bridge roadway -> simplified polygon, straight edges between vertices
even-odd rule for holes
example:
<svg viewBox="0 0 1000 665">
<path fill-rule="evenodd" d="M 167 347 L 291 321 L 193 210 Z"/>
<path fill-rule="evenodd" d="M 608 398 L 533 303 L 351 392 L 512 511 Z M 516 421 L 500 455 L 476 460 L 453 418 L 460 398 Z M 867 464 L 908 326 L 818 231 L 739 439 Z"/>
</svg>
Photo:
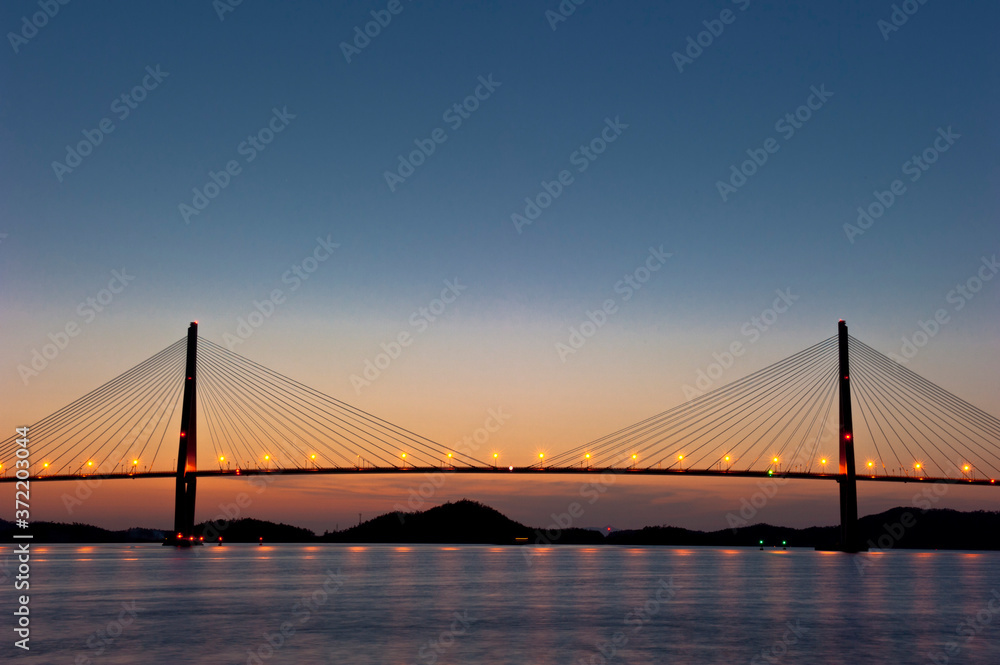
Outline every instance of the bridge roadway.
<svg viewBox="0 0 1000 665">
<path fill-rule="evenodd" d="M 492 467 L 408 467 L 395 467 L 273 468 L 201 470 L 188 473 L 199 478 L 269 475 L 293 476 L 298 475 L 353 475 L 441 473 L 468 474 L 577 475 L 601 476 L 606 473 L 618 475 L 765 478 L 837 480 L 840 474 L 830 473 L 783 472 L 707 469 L 662 469 L 615 467 Z M 995 479 L 961 477 L 953 478 L 922 476 L 871 475 L 858 473 L 857 481 L 909 483 L 937 483 L 975 485 L 995 485 Z M 91 478 L 102 479 L 176 478 L 176 471 L 159 472 L 91 474 L 70 474 L 30 476 L 27 480 L 37 482 L 78 480 Z M 0 483 L 16 482 L 16 476 L 4 474 L 0 479 Z"/>
</svg>

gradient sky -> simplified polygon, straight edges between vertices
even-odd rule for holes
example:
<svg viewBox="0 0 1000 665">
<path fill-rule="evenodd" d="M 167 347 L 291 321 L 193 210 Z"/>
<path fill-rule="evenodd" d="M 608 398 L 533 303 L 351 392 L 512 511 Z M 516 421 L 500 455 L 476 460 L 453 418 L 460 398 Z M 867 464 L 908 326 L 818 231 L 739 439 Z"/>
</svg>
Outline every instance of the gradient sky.
<svg viewBox="0 0 1000 665">
<path fill-rule="evenodd" d="M 235 351 L 446 445 L 481 427 L 490 409 L 504 408 L 512 417 L 489 441 L 513 464 L 528 464 L 539 448 L 555 453 L 603 435 L 684 401 L 683 387 L 734 341 L 749 341 L 740 329 L 787 288 L 799 298 L 719 380 L 734 380 L 833 334 L 843 317 L 854 335 L 889 354 L 941 307 L 953 316 L 908 367 L 994 414 L 1000 414 L 999 279 L 988 283 L 958 312 L 946 297 L 999 251 L 997 4 L 928 2 L 891 33 L 878 27 L 892 15 L 892 2 L 839 2 L 799 8 L 776 2 L 587 2 L 552 29 L 549 2 L 401 2 L 402 11 L 347 63 L 342 47 L 389 2 L 243 3 L 220 17 L 211 2 L 67 4 L 27 39 L 8 38 L 0 59 L 0 233 L 3 431 L 34 422 L 180 338 L 196 318 L 203 336 L 220 343 L 277 287 L 288 297 Z M 625 526 L 665 523 L 706 529 L 725 528 L 725 515 L 756 490 L 753 481 L 629 480 L 617 483 L 580 523 Z M 249 514 L 325 530 L 405 504 L 412 480 L 283 480 L 254 503 Z M 32 517 L 114 526 L 171 524 L 170 482 L 108 483 L 69 517 L 60 499 L 62 484 L 39 486 Z M 439 490 L 430 503 L 465 497 L 483 500 L 522 521 L 542 526 L 575 499 L 581 481 L 455 480 Z M 836 485 L 809 482 L 788 485 L 760 517 L 793 526 L 836 523 Z M 563 363 L 555 347 L 609 297 L 620 306 L 598 333 Z M 371 385 L 356 391 L 350 378 L 403 330 L 416 339 Z M 510 219 L 565 168 L 574 179 L 536 221 L 518 231 Z M 39 375 L 23 380 L 17 368 L 72 321 L 82 330 Z M 392 192 L 383 175 L 440 127 L 448 138 Z M 178 210 L 232 159 L 242 169 L 189 224 Z M 780 148 L 724 202 L 716 184 L 773 137 Z M 614 286 L 659 247 L 673 255 L 627 303 Z M 907 189 L 852 243 L 844 229 L 897 178 Z M 673 57 L 726 9 L 733 21 L 680 72 Z M 212 518 L 241 488 L 223 480 L 200 484 L 198 520 Z M 319 237 L 341 246 L 293 291 L 282 275 L 312 254 Z M 909 503 L 914 489 L 861 486 L 861 513 Z M 239 145 L 270 122 L 275 108 L 295 116 L 250 163 Z M 115 126 L 71 173 L 52 167 L 106 118 Z M 628 126 L 582 173 L 573 153 L 599 135 L 610 118 Z M 467 288 L 422 332 L 409 321 L 454 279 Z M 123 269 L 135 279 L 91 320 L 77 309 Z M 959 136 L 915 182 L 903 167 L 949 128 Z M 501 84 L 455 129 L 443 114 L 475 91 L 480 76 Z M 774 125 L 809 99 L 813 87 L 833 93 L 790 137 Z M 20 0 L 0 7 L 3 32 L 20 34 L 39 4 Z M 969 488 L 946 495 L 941 506 L 997 509 L 995 493 Z M 116 99 L 149 78 L 147 67 L 167 74 L 125 118 Z"/>
</svg>

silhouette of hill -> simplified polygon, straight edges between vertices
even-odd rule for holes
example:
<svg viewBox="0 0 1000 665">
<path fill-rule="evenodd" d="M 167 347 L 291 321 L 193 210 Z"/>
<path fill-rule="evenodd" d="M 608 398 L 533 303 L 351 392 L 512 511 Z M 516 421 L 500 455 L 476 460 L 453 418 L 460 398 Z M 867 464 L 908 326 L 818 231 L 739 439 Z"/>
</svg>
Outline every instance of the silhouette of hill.
<svg viewBox="0 0 1000 665">
<path fill-rule="evenodd" d="M 734 547 L 741 546 L 780 546 L 784 540 L 789 547 L 832 547 L 838 539 L 840 529 L 835 526 L 798 529 L 762 524 L 708 532 L 669 526 L 652 526 L 641 529 L 613 531 L 607 534 L 591 529 L 535 529 L 510 519 L 495 509 L 475 501 L 463 500 L 412 513 L 394 512 L 382 515 L 345 530 L 325 533 L 320 536 L 305 528 L 246 518 L 230 522 L 198 524 L 194 531 L 208 543 L 215 543 L 221 535 L 225 542 L 279 542 L 509 544 L 584 544 Z M 983 550 L 1000 550 L 1000 512 L 988 511 L 964 512 L 946 509 L 923 510 L 897 507 L 876 515 L 865 516 L 858 521 L 861 540 L 873 548 Z M 168 531 L 139 528 L 116 531 L 79 523 L 31 522 L 30 531 L 36 543 L 161 542 Z M 14 523 L 0 519 L 0 540 L 10 543 L 17 529 Z"/>
<path fill-rule="evenodd" d="M 897 507 L 876 515 L 859 518 L 859 533 L 862 541 L 872 548 L 984 550 L 1000 550 L 1000 512 L 979 511 L 964 512 L 947 509 L 920 510 Z M 798 529 L 761 524 L 710 532 L 696 531 L 667 526 L 648 527 L 638 530 L 623 530 L 610 533 L 604 541 L 610 544 L 633 545 L 705 546 L 752 546 L 764 541 L 765 546 L 781 545 L 784 540 L 791 547 L 831 547 L 839 540 L 839 526 Z"/>
<path fill-rule="evenodd" d="M 401 512 L 389 513 L 342 531 L 324 534 L 320 539 L 327 542 L 407 543 L 501 544 L 516 544 L 519 538 L 526 542 L 535 542 L 535 530 L 508 518 L 494 509 L 474 501 L 464 499 L 457 502 L 444 504 L 422 512 L 405 513 Z M 559 533 L 553 543 L 601 543 L 604 537 L 597 532 L 583 529 L 567 529 Z"/>
<path fill-rule="evenodd" d="M 33 537 L 33 542 L 40 543 L 101 543 L 124 542 L 161 542 L 165 534 L 162 530 L 135 527 L 125 530 L 109 530 L 94 526 L 80 523 L 66 523 L 39 521 L 32 521 L 28 531 Z M 15 523 L 0 519 L 0 539 L 7 542 L 13 541 L 12 536 L 15 532 L 25 533 L 25 531 L 16 528 Z"/>
</svg>

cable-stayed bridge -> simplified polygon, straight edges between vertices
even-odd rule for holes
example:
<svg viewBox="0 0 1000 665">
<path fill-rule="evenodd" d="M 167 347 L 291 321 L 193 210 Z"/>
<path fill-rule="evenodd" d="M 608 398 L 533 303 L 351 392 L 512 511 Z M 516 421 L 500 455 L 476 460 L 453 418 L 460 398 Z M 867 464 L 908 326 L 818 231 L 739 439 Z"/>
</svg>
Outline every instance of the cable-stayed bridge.
<svg viewBox="0 0 1000 665">
<path fill-rule="evenodd" d="M 840 486 L 841 550 L 858 552 L 856 481 L 994 485 L 1000 474 L 1000 420 L 905 368 L 849 334 L 842 320 L 836 335 L 725 386 L 575 448 L 514 467 L 496 454 L 484 461 L 438 443 L 318 391 L 198 336 L 196 322 L 191 323 L 187 336 L 30 427 L 31 454 L 27 468 L 19 468 L 17 435 L 0 442 L 0 482 L 75 480 L 97 475 L 103 478 L 176 478 L 175 533 L 168 544 L 192 543 L 198 477 L 268 474 L 374 474 L 428 472 L 462 473 L 687 475 L 837 480 Z"/>
</svg>

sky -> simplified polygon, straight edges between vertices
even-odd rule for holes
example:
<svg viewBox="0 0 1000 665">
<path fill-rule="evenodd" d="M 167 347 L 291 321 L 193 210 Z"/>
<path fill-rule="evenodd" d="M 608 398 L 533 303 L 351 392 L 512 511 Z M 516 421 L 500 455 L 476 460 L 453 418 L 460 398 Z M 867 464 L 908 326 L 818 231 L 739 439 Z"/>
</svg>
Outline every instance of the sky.
<svg viewBox="0 0 1000 665">
<path fill-rule="evenodd" d="M 0 8 L 7 45 L 0 48 L 0 295 L 2 431 L 35 422 L 181 338 L 195 319 L 203 336 L 310 386 L 446 445 L 475 432 L 497 408 L 511 415 L 488 442 L 513 464 L 529 464 L 539 448 L 556 454 L 681 403 L 687 386 L 736 340 L 747 347 L 714 385 L 735 380 L 834 334 L 840 318 L 868 345 L 897 355 L 938 309 L 950 316 L 906 366 L 991 413 L 1000 414 L 999 280 L 981 282 L 976 293 L 957 292 L 1000 252 L 997 216 L 1000 183 L 995 3 L 894 3 L 853 1 L 794 8 L 778 2 L 400 2 L 60 4 L 17 0 Z M 629 479 L 614 483 L 576 526 L 669 524 L 715 530 L 758 489 L 752 480 Z M 247 508 L 250 516 L 302 525 L 321 532 L 406 505 L 415 480 L 329 478 L 275 482 Z M 169 525 L 173 517 L 170 481 L 106 482 L 70 511 L 61 482 L 38 487 L 32 517 L 111 527 Z M 421 507 L 465 497 L 484 501 L 523 522 L 543 527 L 578 497 L 583 480 L 449 479 Z M 758 518 L 792 526 L 837 523 L 836 485 L 805 481 L 784 486 Z M 239 480 L 201 482 L 197 519 L 212 519 L 243 490 Z M 861 514 L 912 503 L 915 489 L 860 486 Z M 996 510 L 994 491 L 966 487 L 946 494 L 939 506 Z M 356 378 L 402 332 L 414 340 L 372 380 Z M 746 326 L 773 306 L 780 291 L 793 303 L 754 337 Z M 610 301 L 604 323 L 576 349 L 571 334 Z M 76 332 L 52 358 L 31 367 L 32 358 L 69 326 Z"/>
</svg>

